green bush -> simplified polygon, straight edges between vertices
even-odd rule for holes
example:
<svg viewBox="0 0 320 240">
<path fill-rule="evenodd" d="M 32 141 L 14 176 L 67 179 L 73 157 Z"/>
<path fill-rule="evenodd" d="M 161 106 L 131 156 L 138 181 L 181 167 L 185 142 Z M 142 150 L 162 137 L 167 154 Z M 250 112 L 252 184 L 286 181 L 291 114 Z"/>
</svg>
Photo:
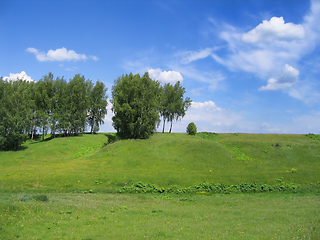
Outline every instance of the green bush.
<svg viewBox="0 0 320 240">
<path fill-rule="evenodd" d="M 36 201 L 40 201 L 45 202 L 49 201 L 49 198 L 45 195 L 36 195 L 38 196 L 34 196 L 34 198 Z"/>
<path fill-rule="evenodd" d="M 197 129 L 196 125 L 192 122 L 190 123 L 189 124 L 187 128 L 187 133 L 190 135 L 196 135 L 197 133 Z"/>
</svg>

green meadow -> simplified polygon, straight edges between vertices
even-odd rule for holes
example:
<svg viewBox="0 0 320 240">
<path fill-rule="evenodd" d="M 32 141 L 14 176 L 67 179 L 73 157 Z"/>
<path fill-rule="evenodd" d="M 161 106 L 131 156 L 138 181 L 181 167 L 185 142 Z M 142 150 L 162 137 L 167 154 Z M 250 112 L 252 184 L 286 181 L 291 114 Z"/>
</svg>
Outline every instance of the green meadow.
<svg viewBox="0 0 320 240">
<path fill-rule="evenodd" d="M 158 133 L 146 140 L 115 140 L 115 134 L 85 134 L 81 136 L 52 139 L 48 137 L 45 141 L 26 142 L 19 151 L 0 151 L 0 239 L 164 239 L 320 239 L 320 201 L 319 196 L 320 166 L 320 140 L 318 135 L 253 134 L 222 134 L 202 133 L 192 136 L 185 134 L 164 134 Z M 243 183 L 256 183 L 272 185 L 292 182 L 299 185 L 299 189 L 288 192 L 240 193 L 223 194 L 203 191 L 177 194 L 176 192 L 139 194 L 119 193 L 119 189 L 131 186 L 138 182 L 149 183 L 165 189 L 184 189 L 202 183 L 221 183 L 229 185 L 235 185 Z"/>
</svg>

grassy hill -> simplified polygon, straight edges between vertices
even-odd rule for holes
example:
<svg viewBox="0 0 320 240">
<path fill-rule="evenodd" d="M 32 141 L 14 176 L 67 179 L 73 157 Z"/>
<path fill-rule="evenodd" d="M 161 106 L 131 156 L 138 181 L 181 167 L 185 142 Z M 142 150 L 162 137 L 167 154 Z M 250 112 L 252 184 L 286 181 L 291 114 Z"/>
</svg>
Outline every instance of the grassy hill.
<svg viewBox="0 0 320 240">
<path fill-rule="evenodd" d="M 292 181 L 301 185 L 319 182 L 320 174 L 320 143 L 318 135 L 308 135 L 216 134 L 202 133 L 195 136 L 184 134 L 156 134 L 147 140 L 123 140 L 108 144 L 115 136 L 111 134 L 84 135 L 79 137 L 48 139 L 43 142 L 26 142 L 20 151 L 0 152 L 0 239 L 191 239 L 319 239 L 319 188 L 315 187 L 313 191 L 279 193 L 237 194 L 208 194 L 201 192 L 178 194 L 173 193 L 157 194 L 111 194 L 115 189 L 139 181 L 156 184 L 161 187 L 176 186 L 181 188 L 201 183 L 204 181 L 231 184 L 258 182 L 273 184 L 281 179 L 287 182 Z M 93 190 L 94 194 L 83 194 L 89 191 Z"/>
<path fill-rule="evenodd" d="M 314 183 L 320 181 L 320 142 L 317 137 L 313 138 L 303 135 L 251 134 L 202 134 L 195 136 L 190 136 L 186 134 L 163 134 L 157 133 L 147 140 L 123 140 L 107 145 L 112 134 L 85 135 L 77 137 L 51 139 L 43 142 L 28 142 L 23 145 L 23 149 L 18 151 L 0 152 L 0 190 L 9 192 L 26 190 L 41 191 L 54 191 L 65 192 L 92 189 L 96 191 L 106 191 L 138 181 L 156 184 L 162 187 L 174 186 L 185 187 L 204 182 L 216 182 L 230 184 L 237 184 L 245 182 L 259 182 L 273 184 L 279 179 L 283 179 L 283 181 L 304 184 Z"/>
</svg>

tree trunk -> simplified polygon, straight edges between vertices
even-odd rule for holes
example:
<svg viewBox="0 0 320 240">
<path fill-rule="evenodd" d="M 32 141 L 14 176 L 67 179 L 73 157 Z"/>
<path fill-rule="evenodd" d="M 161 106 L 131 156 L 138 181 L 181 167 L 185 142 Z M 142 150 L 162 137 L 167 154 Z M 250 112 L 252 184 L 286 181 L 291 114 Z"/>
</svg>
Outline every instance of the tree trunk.
<svg viewBox="0 0 320 240">
<path fill-rule="evenodd" d="M 33 141 L 34 133 L 35 125 L 33 125 L 31 137 L 31 143 Z"/>
<path fill-rule="evenodd" d="M 44 129 L 45 127 L 43 125 L 42 132 L 42 141 L 44 141 Z"/>
<path fill-rule="evenodd" d="M 166 122 L 165 118 L 163 118 L 164 122 L 163 125 L 163 129 L 162 133 L 164 133 L 165 127 L 165 120 Z"/>
<path fill-rule="evenodd" d="M 172 122 L 174 121 L 171 121 L 171 123 L 169 133 L 171 133 L 172 129 Z"/>
</svg>

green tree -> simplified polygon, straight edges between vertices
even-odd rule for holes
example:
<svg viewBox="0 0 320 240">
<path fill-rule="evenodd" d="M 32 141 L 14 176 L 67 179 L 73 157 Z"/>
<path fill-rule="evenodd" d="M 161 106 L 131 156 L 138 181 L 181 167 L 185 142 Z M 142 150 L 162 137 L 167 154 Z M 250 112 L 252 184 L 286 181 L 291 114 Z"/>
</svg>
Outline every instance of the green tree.
<svg viewBox="0 0 320 240">
<path fill-rule="evenodd" d="M 69 134 L 74 134 L 76 135 L 85 131 L 89 101 L 88 100 L 88 89 L 90 86 L 90 82 L 85 80 L 84 76 L 80 76 L 80 74 L 76 74 L 69 82 L 66 87 L 67 89 L 66 91 L 65 112 L 66 119 L 64 119 L 65 123 L 64 124 Z"/>
<path fill-rule="evenodd" d="M 93 133 L 99 130 L 99 125 L 103 123 L 104 116 L 108 113 L 106 108 L 108 103 L 107 102 L 107 88 L 105 87 L 103 82 L 100 82 L 98 80 L 93 88 L 91 83 L 90 86 L 88 90 L 89 106 L 87 119 L 88 125 L 89 125 L 91 129 L 91 133 Z"/>
<path fill-rule="evenodd" d="M 185 90 L 185 88 L 181 86 L 179 80 L 174 86 L 169 83 L 165 84 L 163 88 L 163 93 L 161 99 L 161 106 L 160 113 L 163 118 L 163 133 L 165 128 L 165 123 L 166 121 L 171 122 L 170 128 L 169 132 L 171 133 L 172 129 L 172 124 L 174 120 L 178 120 L 183 118 L 185 115 L 187 110 L 190 106 L 192 101 L 189 97 L 184 98 Z"/>
<path fill-rule="evenodd" d="M 197 129 L 196 125 L 192 122 L 187 126 L 187 133 L 190 135 L 196 135 L 197 133 Z"/>
<path fill-rule="evenodd" d="M 1 77 L 0 86 L 0 99 L 1 103 L 0 112 L 0 148 L 6 150 L 12 149 L 17 150 L 21 145 L 27 138 L 27 130 L 30 126 L 30 104 L 29 83 L 25 81 L 20 80 L 14 81 L 4 81 Z"/>
<path fill-rule="evenodd" d="M 64 77 L 60 78 L 57 77 L 53 84 L 53 96 L 51 100 L 51 116 L 50 121 L 51 127 L 51 131 L 54 138 L 56 132 L 63 133 L 65 132 L 66 128 L 63 127 L 69 125 L 65 123 L 67 118 L 66 117 L 66 111 L 67 105 L 66 107 L 67 86 L 67 82 L 62 78 Z"/>
<path fill-rule="evenodd" d="M 114 127 L 121 138 L 126 138 L 143 139 L 147 138 L 156 130 L 156 126 L 159 121 L 160 95 L 159 81 L 155 81 L 150 78 L 148 73 L 146 72 L 141 78 L 139 74 L 135 75 L 131 73 L 128 75 L 124 75 L 116 80 L 112 88 L 112 98 L 111 102 L 113 105 L 112 109 L 114 113 L 114 117 L 112 118 Z"/>
<path fill-rule="evenodd" d="M 42 80 L 41 78 L 35 85 L 35 89 L 34 98 L 36 109 L 36 117 L 38 126 L 41 128 L 42 136 L 42 140 L 44 140 L 44 136 L 49 128 L 50 126 L 49 124 L 52 111 L 52 106 L 51 102 L 53 97 L 53 74 L 49 72 L 49 74 L 44 76 Z"/>
</svg>

